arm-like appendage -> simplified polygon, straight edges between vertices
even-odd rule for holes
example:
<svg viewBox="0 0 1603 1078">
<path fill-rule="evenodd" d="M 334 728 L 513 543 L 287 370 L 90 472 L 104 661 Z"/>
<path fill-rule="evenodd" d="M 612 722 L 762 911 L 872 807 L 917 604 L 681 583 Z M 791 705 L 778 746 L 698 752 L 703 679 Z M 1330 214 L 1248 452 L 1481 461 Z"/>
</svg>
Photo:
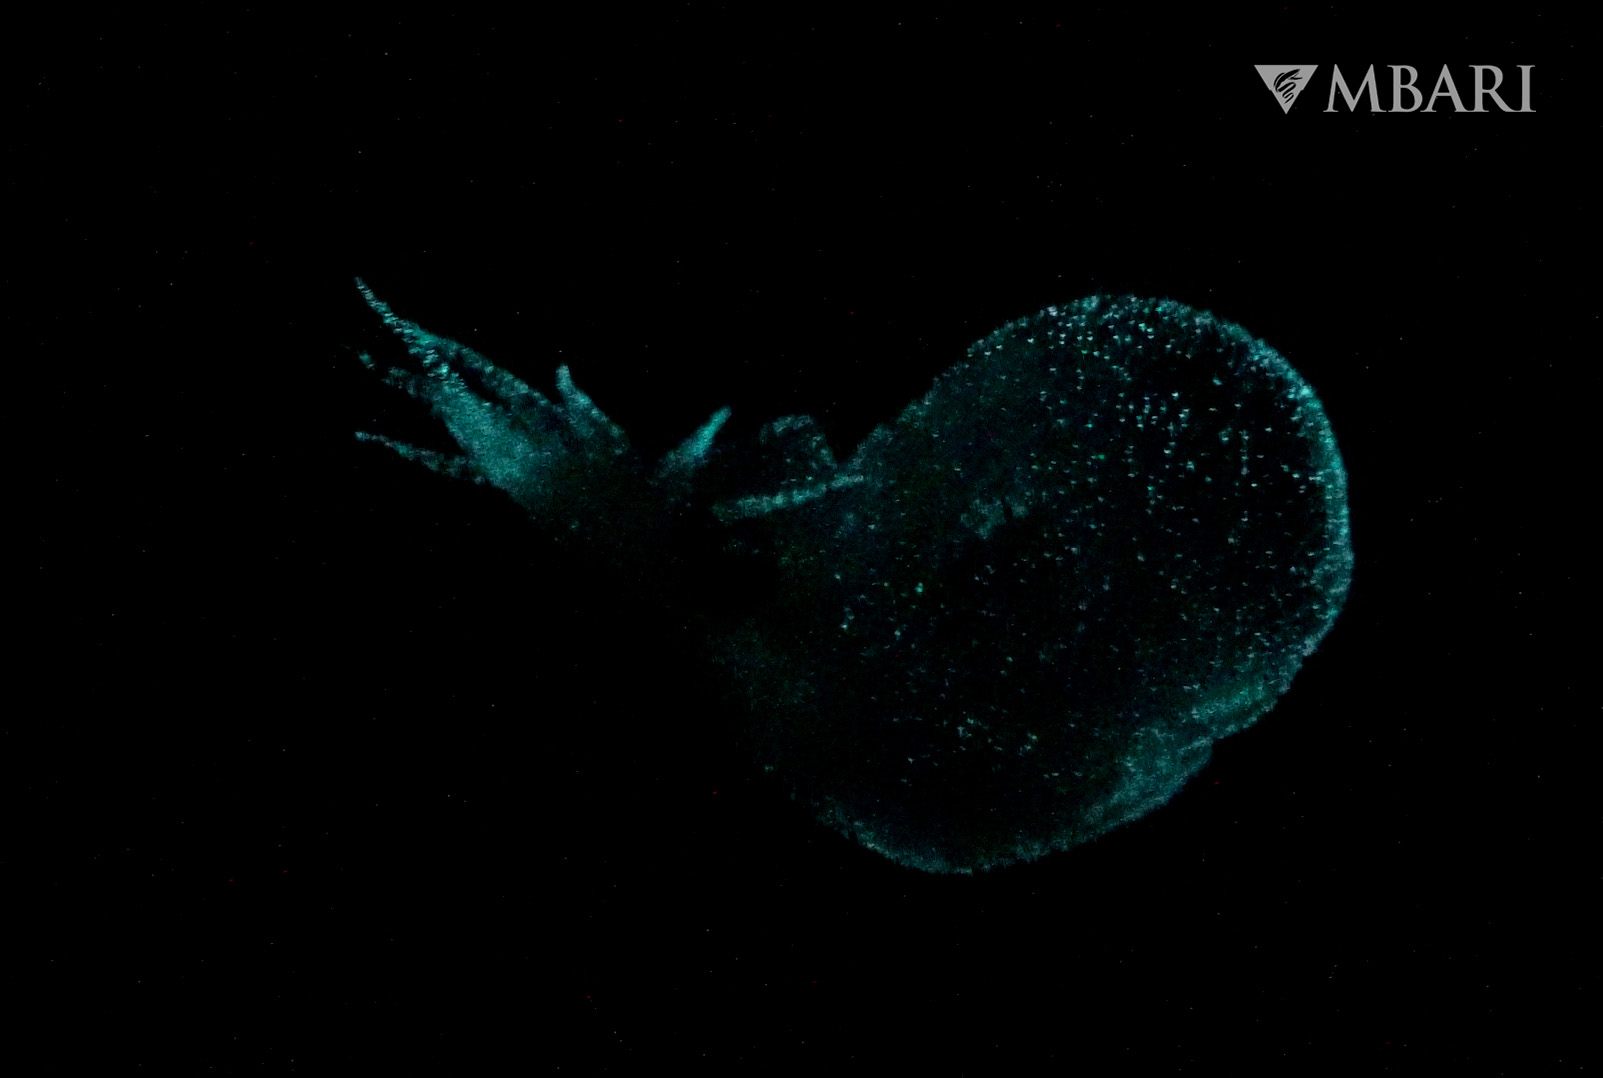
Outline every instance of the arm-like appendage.
<svg viewBox="0 0 1603 1078">
<path fill-rule="evenodd" d="M 396 315 L 359 280 L 357 284 L 368 304 L 405 343 L 422 368 L 417 372 L 392 367 L 380 372 L 385 381 L 430 404 L 465 453 L 451 457 L 359 431 L 358 437 L 386 444 L 404 457 L 451 476 L 495 484 L 536 516 L 543 516 L 554 493 L 549 484 L 563 474 L 615 460 L 629 451 L 628 441 L 622 430 L 574 385 L 566 365 L 558 369 L 557 384 L 563 403 L 559 406 L 468 347 L 428 332 Z M 360 358 L 369 369 L 378 370 L 370 356 L 364 353 Z"/>
<path fill-rule="evenodd" d="M 358 279 L 363 298 L 405 344 L 422 369 L 379 368 L 366 352 L 360 360 L 390 384 L 429 404 L 463 451 L 458 456 L 420 448 L 378 435 L 358 431 L 357 438 L 387 446 L 403 457 L 446 475 L 494 485 L 507 493 L 537 520 L 556 529 L 616 541 L 637 530 L 691 492 L 693 476 L 709 458 L 716 433 L 731 413 L 723 408 L 663 461 L 654 476 L 647 479 L 631 451 L 626 434 L 576 387 L 566 366 L 559 367 L 555 378 L 561 401 L 557 404 L 468 347 L 428 332 L 395 314 Z"/>
</svg>

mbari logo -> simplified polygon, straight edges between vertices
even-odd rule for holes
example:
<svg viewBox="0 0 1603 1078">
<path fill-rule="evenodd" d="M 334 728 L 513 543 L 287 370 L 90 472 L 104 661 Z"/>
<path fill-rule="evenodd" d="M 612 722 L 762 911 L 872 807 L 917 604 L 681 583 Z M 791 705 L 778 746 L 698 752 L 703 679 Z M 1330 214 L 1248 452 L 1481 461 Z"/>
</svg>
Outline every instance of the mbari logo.
<svg viewBox="0 0 1603 1078">
<path fill-rule="evenodd" d="M 1285 112 L 1289 112 L 1292 104 L 1307 84 L 1308 80 L 1316 69 L 1316 65 L 1286 66 L 1257 65 L 1257 70 L 1265 83 L 1274 94 Z"/>
<path fill-rule="evenodd" d="M 1390 65 L 1391 109 L 1381 109 L 1374 65 L 1370 66 L 1354 90 L 1336 65 L 1332 65 L 1325 112 L 1337 112 L 1336 99 L 1339 91 L 1349 111 L 1357 111 L 1359 99 L 1367 97 L 1369 111 L 1399 113 L 1436 112 L 1438 100 L 1447 99 L 1455 112 L 1490 112 L 1485 103 L 1488 98 L 1503 112 L 1531 113 L 1531 65 L 1520 65 L 1520 108 L 1512 108 L 1498 92 L 1504 81 L 1502 69 L 1489 65 L 1468 65 L 1473 107 L 1466 108 L 1448 65 L 1444 65 L 1428 98 L 1417 85 L 1419 70 L 1408 65 Z M 1260 77 L 1288 114 L 1292 105 L 1313 78 L 1318 65 L 1255 65 Z"/>
</svg>

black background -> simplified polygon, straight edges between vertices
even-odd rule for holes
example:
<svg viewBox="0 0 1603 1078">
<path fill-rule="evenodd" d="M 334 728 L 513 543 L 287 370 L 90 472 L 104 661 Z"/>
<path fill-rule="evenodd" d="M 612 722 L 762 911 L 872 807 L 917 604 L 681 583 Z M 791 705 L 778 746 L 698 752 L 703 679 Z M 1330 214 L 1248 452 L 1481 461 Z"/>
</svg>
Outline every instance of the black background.
<svg viewBox="0 0 1603 1078">
<path fill-rule="evenodd" d="M 4 739 L 14 979 L 26 994 L 11 1040 L 69 1070 L 92 1054 L 110 1070 L 475 1073 L 492 1065 L 569 1073 L 834 1070 L 903 1065 L 924 1073 L 1136 1072 L 1571 1073 L 1594 1052 L 1597 811 L 1586 725 L 1595 719 L 1590 515 L 1595 503 L 1597 102 L 1579 23 L 1538 7 L 1400 21 L 1338 6 L 1238 5 L 1230 15 L 1071 7 L 1004 17 L 749 15 L 699 4 L 589 20 L 238 15 L 17 26 L 8 53 L 6 330 L 19 633 Z M 970 879 L 909 872 L 814 824 L 734 753 L 726 715 L 670 622 L 565 558 L 497 494 L 427 474 L 351 437 L 359 427 L 444 447 L 425 411 L 364 373 L 353 351 L 391 347 L 351 283 L 359 274 L 399 311 L 549 389 L 559 362 L 651 457 L 727 403 L 735 436 L 784 413 L 816 415 L 841 457 L 1001 322 L 1098 291 L 1171 297 L 1239 323 L 1289 357 L 1325 401 L 1349 471 L 1357 568 L 1346 612 L 1285 699 L 1162 810 L 1079 851 Z M 1409 63 L 1427 92 L 1445 62 L 1468 100 L 1468 64 L 1497 64 L 1517 105 L 1519 64 L 1534 64 L 1532 115 L 1323 113 L 1330 63 L 1348 75 Z M 1305 59 L 1325 65 L 1284 115 L 1252 65 Z"/>
</svg>

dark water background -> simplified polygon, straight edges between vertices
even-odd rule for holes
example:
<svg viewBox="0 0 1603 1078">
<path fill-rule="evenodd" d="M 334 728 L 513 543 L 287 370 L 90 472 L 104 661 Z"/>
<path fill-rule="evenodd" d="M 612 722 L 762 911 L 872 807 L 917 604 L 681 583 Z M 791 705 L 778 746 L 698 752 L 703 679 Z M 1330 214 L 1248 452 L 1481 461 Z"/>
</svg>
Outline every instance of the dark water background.
<svg viewBox="0 0 1603 1078">
<path fill-rule="evenodd" d="M 440 1074 L 504 1063 L 543 1072 L 635 1074 L 671 1066 L 777 1072 L 903 1063 L 933 1073 L 1011 1073 L 1026 1065 L 1281 1074 L 1331 1059 L 1355 1072 L 1570 1073 L 1593 1051 L 1580 1017 L 1595 1010 L 1596 806 L 1589 784 L 1592 438 L 1597 320 L 1588 155 L 1598 114 L 1563 12 L 1444 13 L 1410 25 L 1346 10 L 1271 4 L 1223 18 L 1067 9 L 1000 19 L 751 17 L 694 6 L 579 23 L 217 15 L 201 21 L 46 22 L 19 30 L 6 78 L 12 238 L 5 273 L 18 639 L 0 757 L 7 770 L 20 1043 L 38 1040 L 66 1067 L 93 1054 L 112 1072 L 330 1072 L 421 1062 Z M 1357 569 L 1345 614 L 1274 713 L 1233 740 L 1169 807 L 1078 852 L 976 879 L 924 877 L 820 828 L 751 773 L 676 624 L 550 551 L 509 502 L 417 471 L 350 437 L 359 426 L 443 447 L 428 417 L 364 374 L 351 353 L 383 338 L 350 282 L 359 273 L 404 316 L 468 343 L 547 390 L 558 362 L 653 457 L 727 403 L 734 435 L 788 412 L 815 415 L 841 456 L 1001 322 L 1097 291 L 1171 297 L 1243 325 L 1288 357 L 1324 400 L 1348 468 Z M 1411 63 L 1427 91 L 1446 62 L 1466 95 L 1468 63 L 1534 71 L 1533 115 L 1323 113 L 1327 69 L 1284 115 L 1252 66 L 1289 57 L 1362 69 Z"/>
</svg>

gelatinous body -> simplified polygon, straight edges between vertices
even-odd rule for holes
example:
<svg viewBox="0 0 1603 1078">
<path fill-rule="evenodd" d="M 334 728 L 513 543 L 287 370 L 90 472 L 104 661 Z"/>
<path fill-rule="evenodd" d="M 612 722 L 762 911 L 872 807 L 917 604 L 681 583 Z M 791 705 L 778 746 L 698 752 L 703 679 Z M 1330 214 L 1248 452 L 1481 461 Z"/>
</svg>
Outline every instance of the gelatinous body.
<svg viewBox="0 0 1603 1078">
<path fill-rule="evenodd" d="M 390 371 L 390 380 L 431 401 L 466 452 L 454 460 L 396 445 L 402 453 L 446 472 L 501 486 L 543 523 L 606 548 L 620 566 L 648 559 L 675 522 L 700 513 L 743 535 L 778 577 L 772 603 L 709 626 L 708 652 L 749 704 L 752 742 L 762 767 L 815 808 L 821 820 L 890 858 L 925 871 L 966 872 L 1037 857 L 1093 837 L 1165 803 L 1206 761 L 1212 742 L 1249 724 L 1271 706 L 1338 615 L 1352 565 L 1343 468 L 1321 404 L 1281 356 L 1239 328 L 1174 302 L 1091 297 L 1009 324 L 977 344 L 892 426 L 879 428 L 839 465 L 810 418 L 774 421 L 749 448 L 716 445 L 721 412 L 653 471 L 635 460 L 622 433 L 559 371 L 560 408 L 467 350 L 403 323 L 368 296 L 425 365 L 422 376 Z"/>
</svg>

